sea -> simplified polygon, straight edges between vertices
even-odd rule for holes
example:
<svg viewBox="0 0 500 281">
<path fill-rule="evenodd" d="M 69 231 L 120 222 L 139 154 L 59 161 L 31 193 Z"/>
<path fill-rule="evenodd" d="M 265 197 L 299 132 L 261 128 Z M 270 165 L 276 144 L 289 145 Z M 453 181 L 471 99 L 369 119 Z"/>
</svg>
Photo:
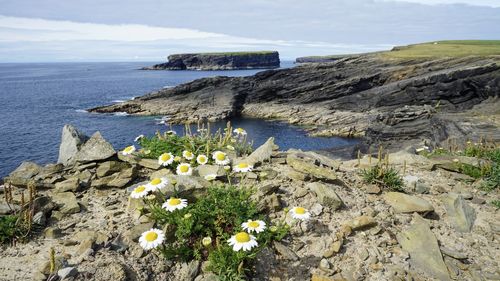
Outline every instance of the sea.
<svg viewBox="0 0 500 281">
<path fill-rule="evenodd" d="M 223 76 L 245 76 L 252 75 L 261 70 L 201 71 L 147 71 L 138 69 L 154 63 L 148 62 L 111 62 L 79 63 L 0 63 L 0 178 L 6 176 L 24 161 L 32 161 L 40 164 L 55 163 L 57 160 L 62 128 L 66 124 L 72 124 L 89 136 L 98 130 L 117 150 L 133 143 L 135 137 L 141 134 L 151 135 L 158 131 L 163 131 L 171 129 L 156 120 L 162 116 L 139 117 L 122 114 L 103 114 L 89 113 L 85 110 L 93 107 L 121 102 L 146 94 L 152 91 L 174 86 L 204 77 Z M 248 139 L 252 139 L 255 147 L 265 142 L 269 137 L 274 136 L 276 142 L 283 151 L 292 148 L 307 150 L 324 150 L 353 144 L 356 140 L 340 138 L 309 137 L 304 129 L 281 122 L 239 118 L 231 120 L 234 127 L 243 127 L 248 133 Z M 282 62 L 282 67 L 293 67 L 293 62 Z M 212 127 L 224 127 L 226 122 L 218 122 Z M 182 132 L 182 126 L 174 126 L 174 130 Z"/>
</svg>

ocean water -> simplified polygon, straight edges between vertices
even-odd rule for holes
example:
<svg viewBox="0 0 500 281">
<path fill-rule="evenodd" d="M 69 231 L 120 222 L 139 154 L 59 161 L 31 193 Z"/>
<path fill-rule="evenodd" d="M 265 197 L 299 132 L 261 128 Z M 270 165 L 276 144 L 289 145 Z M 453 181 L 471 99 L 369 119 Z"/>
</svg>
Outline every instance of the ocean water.
<svg viewBox="0 0 500 281">
<path fill-rule="evenodd" d="M 154 117 L 136 117 L 119 114 L 115 115 L 95 114 L 87 113 L 85 109 L 130 99 L 164 87 L 170 87 L 199 78 L 219 75 L 230 76 L 242 76 L 251 75 L 261 70 L 215 71 L 142 71 L 137 69 L 152 63 L 126 62 L 122 63 L 52 63 L 12 64 L 0 63 L 0 177 L 5 176 L 13 170 L 23 161 L 33 161 L 40 164 L 55 163 L 57 159 L 62 127 L 67 123 L 72 124 L 88 135 L 98 130 L 117 150 L 132 144 L 135 137 L 140 134 L 151 135 L 158 130 L 167 130 L 166 126 L 158 124 Z M 302 129 L 282 123 L 251 119 L 236 119 L 232 121 L 234 126 L 243 127 L 248 131 L 249 139 L 254 139 L 254 146 L 261 144 L 270 136 L 275 136 L 276 142 L 282 149 L 297 148 L 308 150 L 319 150 L 349 145 L 353 140 L 338 138 L 309 138 Z M 293 67 L 292 62 L 283 62 L 282 67 Z M 225 126 L 223 121 L 215 126 Z M 181 132 L 181 126 L 173 128 Z"/>
</svg>

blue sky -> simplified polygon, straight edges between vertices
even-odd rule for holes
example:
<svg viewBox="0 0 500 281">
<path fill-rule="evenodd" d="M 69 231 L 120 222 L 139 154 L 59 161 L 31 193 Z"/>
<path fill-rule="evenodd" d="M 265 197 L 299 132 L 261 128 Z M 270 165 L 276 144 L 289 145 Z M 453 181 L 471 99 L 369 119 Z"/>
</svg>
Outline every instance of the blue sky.
<svg viewBox="0 0 500 281">
<path fill-rule="evenodd" d="M 283 59 L 292 59 L 299 56 L 363 52 L 387 49 L 397 45 L 448 39 L 500 39 L 500 0 L 275 0 L 255 0 L 237 1 L 231 0 L 181 1 L 159 0 L 88 0 L 84 1 L 36 0 L 0 0 L 0 62 L 71 61 L 163 61 L 169 53 L 212 51 L 265 50 L 279 50 Z"/>
</svg>

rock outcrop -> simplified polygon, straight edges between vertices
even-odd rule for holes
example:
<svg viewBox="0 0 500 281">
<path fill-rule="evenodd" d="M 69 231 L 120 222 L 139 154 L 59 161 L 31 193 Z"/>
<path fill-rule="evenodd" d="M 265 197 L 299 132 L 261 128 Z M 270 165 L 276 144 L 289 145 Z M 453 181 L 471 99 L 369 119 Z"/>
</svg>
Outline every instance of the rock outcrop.
<svg viewBox="0 0 500 281">
<path fill-rule="evenodd" d="M 263 51 L 261 52 L 239 52 L 217 53 L 204 53 L 182 54 L 175 54 L 168 56 L 168 62 L 154 65 L 150 67 L 144 67 L 143 70 L 225 70 L 248 69 L 261 69 L 278 68 L 280 65 L 279 53 L 275 51 Z"/>
<path fill-rule="evenodd" d="M 137 115 L 167 115 L 172 123 L 205 119 L 211 121 L 238 116 L 279 119 L 300 125 L 314 125 L 311 133 L 320 136 L 340 136 L 363 137 L 370 143 L 382 143 L 386 146 L 399 146 L 404 139 L 407 146 L 412 141 L 434 145 L 451 137 L 463 137 L 472 138 L 484 135 L 500 141 L 499 118 L 500 66 L 498 57 L 470 57 L 460 58 L 393 60 L 372 54 L 346 57 L 331 63 L 319 63 L 305 64 L 289 69 L 267 70 L 248 77 L 217 77 L 200 79 L 168 89 L 164 89 L 123 103 L 90 109 L 91 112 L 124 112 Z"/>
</svg>

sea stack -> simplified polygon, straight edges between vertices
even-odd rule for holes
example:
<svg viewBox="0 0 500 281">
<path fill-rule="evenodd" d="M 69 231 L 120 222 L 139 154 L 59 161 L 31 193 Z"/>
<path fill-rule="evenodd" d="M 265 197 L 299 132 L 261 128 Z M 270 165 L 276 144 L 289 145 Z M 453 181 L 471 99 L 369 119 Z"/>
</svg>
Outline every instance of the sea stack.
<svg viewBox="0 0 500 281">
<path fill-rule="evenodd" d="M 142 68 L 144 70 L 227 70 L 250 69 L 267 69 L 280 67 L 279 53 L 276 51 L 256 51 L 254 52 L 230 52 L 208 53 L 173 54 L 168 56 L 168 61 L 164 63 Z"/>
</svg>

